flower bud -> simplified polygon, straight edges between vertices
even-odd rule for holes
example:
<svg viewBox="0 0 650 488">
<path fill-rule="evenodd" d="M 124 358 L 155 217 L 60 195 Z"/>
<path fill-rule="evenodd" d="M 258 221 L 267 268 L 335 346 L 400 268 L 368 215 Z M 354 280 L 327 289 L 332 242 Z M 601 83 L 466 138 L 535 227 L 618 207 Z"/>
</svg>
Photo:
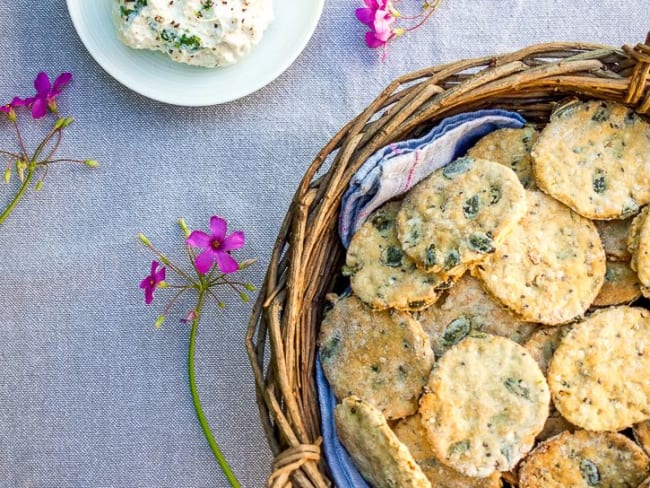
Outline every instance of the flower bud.
<svg viewBox="0 0 650 488">
<path fill-rule="evenodd" d="M 34 190 L 39 191 L 42 189 L 43 185 L 43 181 L 41 180 L 40 180 L 36 183 L 35 188 L 36 189 Z"/>
<path fill-rule="evenodd" d="M 19 179 L 22 183 L 24 180 L 24 173 L 27 168 L 27 162 L 23 160 L 19 160 L 16 162 L 16 166 L 18 174 Z"/>
<path fill-rule="evenodd" d="M 166 319 L 166 316 L 162 315 L 160 316 L 159 316 L 154 325 L 155 328 L 158 329 L 162 326 Z"/>
<path fill-rule="evenodd" d="M 169 259 L 164 255 L 160 254 L 159 257 L 160 260 L 164 265 L 169 266 L 171 263 Z"/>
<path fill-rule="evenodd" d="M 218 303 L 219 308 L 224 309 L 226 306 L 224 302 L 220 301 Z"/>
<path fill-rule="evenodd" d="M 84 160 L 84 164 L 87 166 L 94 168 L 99 167 L 100 165 L 98 161 L 90 159 L 86 160 Z"/>
<path fill-rule="evenodd" d="M 241 300 L 246 303 L 247 302 L 249 302 L 249 296 L 245 293 L 241 292 L 239 295 Z"/>
<path fill-rule="evenodd" d="M 165 289 L 166 288 L 168 288 L 168 285 L 165 280 L 161 281 L 157 284 L 157 287 Z"/>
<path fill-rule="evenodd" d="M 150 241 L 144 234 L 140 233 L 138 234 L 138 238 L 145 246 L 149 247 L 153 246 L 152 245 Z"/>
<path fill-rule="evenodd" d="M 180 219 L 179 220 L 179 225 L 182 231 L 185 235 L 187 238 L 191 234 L 190 230 L 187 225 L 184 219 L 182 218 Z"/>
<path fill-rule="evenodd" d="M 10 182 L 11 174 L 11 169 L 9 168 L 7 168 L 4 173 L 4 183 L 7 184 Z"/>
<path fill-rule="evenodd" d="M 257 262 L 257 259 L 248 259 L 238 263 L 238 270 L 242 270 L 247 268 L 251 266 Z"/>
<path fill-rule="evenodd" d="M 14 123 L 17 122 L 17 118 L 15 110 L 12 108 L 11 107 L 8 113 L 7 112 L 7 117 L 8 117 L 10 121 Z"/>
<path fill-rule="evenodd" d="M 244 286 L 246 290 L 251 291 L 251 292 L 256 290 L 256 287 L 250 283 L 246 283 Z"/>
</svg>

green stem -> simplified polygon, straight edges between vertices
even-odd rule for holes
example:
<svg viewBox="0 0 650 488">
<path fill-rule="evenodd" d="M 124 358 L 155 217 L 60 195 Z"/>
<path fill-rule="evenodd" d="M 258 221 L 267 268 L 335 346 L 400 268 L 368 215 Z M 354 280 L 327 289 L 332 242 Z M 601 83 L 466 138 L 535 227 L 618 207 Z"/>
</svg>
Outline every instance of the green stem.
<svg viewBox="0 0 650 488">
<path fill-rule="evenodd" d="M 240 484 L 231 469 L 213 436 L 201 405 L 196 382 L 194 362 L 196 342 L 196 337 L 202 308 L 207 290 L 207 283 L 202 283 L 199 293 L 198 301 L 196 309 L 196 316 L 193 322 L 190 336 L 188 360 L 188 364 L 190 388 L 197 416 L 206 438 L 211 449 L 223 472 L 233 488 L 240 488 Z"/>
<path fill-rule="evenodd" d="M 2 224 L 10 214 L 19 202 L 24 194 L 31 180 L 36 169 L 36 165 L 32 162 L 31 162 L 26 176 L 22 184 L 17 193 L 5 209 L 0 216 L 0 224 Z"/>
</svg>

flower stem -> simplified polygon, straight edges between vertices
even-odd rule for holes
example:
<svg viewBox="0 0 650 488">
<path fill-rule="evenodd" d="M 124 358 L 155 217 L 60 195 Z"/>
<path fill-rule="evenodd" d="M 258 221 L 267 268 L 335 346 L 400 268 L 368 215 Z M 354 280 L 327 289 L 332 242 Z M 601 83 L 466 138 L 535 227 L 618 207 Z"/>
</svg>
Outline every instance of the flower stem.
<svg viewBox="0 0 650 488">
<path fill-rule="evenodd" d="M 24 180 L 21 185 L 18 191 L 14 197 L 5 209 L 0 216 L 0 224 L 2 224 L 10 214 L 19 202 L 24 194 L 29 184 L 36 169 L 36 165 L 32 162 L 29 166 L 29 168 Z"/>
<path fill-rule="evenodd" d="M 190 336 L 188 360 L 188 365 L 190 388 L 196 413 L 199 421 L 209 445 L 224 474 L 233 488 L 240 488 L 240 484 L 231 469 L 213 436 L 201 405 L 196 382 L 194 362 L 196 339 L 201 312 L 204 303 L 205 295 L 208 290 L 207 283 L 204 283 L 199 292 L 198 302 L 195 310 L 196 316 L 193 322 Z"/>
</svg>

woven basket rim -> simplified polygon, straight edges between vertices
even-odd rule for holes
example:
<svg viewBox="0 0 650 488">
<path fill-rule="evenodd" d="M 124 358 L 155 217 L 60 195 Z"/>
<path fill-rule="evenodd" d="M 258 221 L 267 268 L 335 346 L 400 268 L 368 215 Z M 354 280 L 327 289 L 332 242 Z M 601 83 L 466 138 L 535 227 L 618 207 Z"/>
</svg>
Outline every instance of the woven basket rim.
<svg viewBox="0 0 650 488">
<path fill-rule="evenodd" d="M 535 124 L 546 120 L 557 103 L 568 96 L 612 101 L 628 105 L 646 118 L 650 112 L 650 36 L 649 32 L 644 43 L 620 48 L 593 43 L 561 42 L 533 45 L 514 52 L 465 60 L 430 67 L 407 74 L 391 82 L 364 111 L 350 121 L 323 147 L 307 170 L 297 189 L 276 240 L 266 277 L 253 311 L 246 336 L 246 346 L 255 378 L 257 400 L 262 426 L 275 458 L 267 486 L 327 487 L 331 484 L 321 450 L 318 401 L 314 380 L 315 343 L 326 296 L 333 290 L 344 253 L 338 237 L 336 224 L 342 195 L 359 166 L 381 147 L 416 135 L 447 116 L 487 107 L 502 108 L 518 112 Z"/>
</svg>

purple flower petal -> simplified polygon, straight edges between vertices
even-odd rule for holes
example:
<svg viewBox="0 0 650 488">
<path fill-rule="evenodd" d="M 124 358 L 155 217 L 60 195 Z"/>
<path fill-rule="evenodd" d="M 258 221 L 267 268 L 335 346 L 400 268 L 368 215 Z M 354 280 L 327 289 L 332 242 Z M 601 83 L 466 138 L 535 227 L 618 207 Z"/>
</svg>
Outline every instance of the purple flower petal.
<svg viewBox="0 0 650 488">
<path fill-rule="evenodd" d="M 19 97 L 14 97 L 10 104 L 13 107 L 18 107 L 27 106 L 33 102 L 34 100 L 33 98 L 29 98 L 23 99 Z"/>
<path fill-rule="evenodd" d="M 149 287 L 150 285 L 150 276 L 148 276 L 146 277 L 140 281 L 139 287 L 142 289 L 145 289 Z"/>
<path fill-rule="evenodd" d="M 212 233 L 212 237 L 217 239 L 220 243 L 223 241 L 226 235 L 227 229 L 227 221 L 217 216 L 212 216 L 210 220 L 210 228 Z"/>
<path fill-rule="evenodd" d="M 219 249 L 225 252 L 233 250 L 239 249 L 244 246 L 245 242 L 245 237 L 243 231 L 238 231 L 233 233 L 224 240 L 223 240 L 221 245 Z"/>
<path fill-rule="evenodd" d="M 364 0 L 365 5 L 370 9 L 375 10 L 379 8 L 379 6 L 377 0 Z"/>
<path fill-rule="evenodd" d="M 154 277 L 155 283 L 159 283 L 165 280 L 166 276 L 166 269 L 167 268 L 163 267 L 155 273 Z"/>
<path fill-rule="evenodd" d="M 56 78 L 51 91 L 53 95 L 58 95 L 65 86 L 70 82 L 72 78 L 72 74 L 68 72 L 64 72 Z"/>
<path fill-rule="evenodd" d="M 374 10 L 367 8 L 357 8 L 355 11 L 356 18 L 361 22 L 369 26 L 373 23 L 375 17 Z"/>
<path fill-rule="evenodd" d="M 150 272 L 150 276 L 156 275 L 155 274 L 157 269 L 159 265 L 159 264 L 157 261 L 153 260 L 151 264 Z"/>
<path fill-rule="evenodd" d="M 237 263 L 234 258 L 227 253 L 220 250 L 216 252 L 216 258 L 217 264 L 219 268 L 222 273 L 227 274 L 233 273 L 237 271 L 239 267 Z"/>
<path fill-rule="evenodd" d="M 34 86 L 36 90 L 38 95 L 43 96 L 47 96 L 49 93 L 51 88 L 51 84 L 50 80 L 48 76 L 45 72 L 39 72 L 34 82 Z"/>
<path fill-rule="evenodd" d="M 37 97 L 34 101 L 32 105 L 32 118 L 37 119 L 44 117 L 47 113 L 48 106 L 46 98 Z"/>
<path fill-rule="evenodd" d="M 188 244 L 194 247 L 203 248 L 207 248 L 211 246 L 211 242 L 212 238 L 204 232 L 200 231 L 193 231 L 190 235 L 186 240 L 187 244 Z"/>
<path fill-rule="evenodd" d="M 215 256 L 215 253 L 210 247 L 196 257 L 195 264 L 197 269 L 199 273 L 204 274 L 209 272 L 213 264 Z"/>
<path fill-rule="evenodd" d="M 387 43 L 386 42 L 380 40 L 375 37 L 375 33 L 372 31 L 370 31 L 365 34 L 365 41 L 368 47 L 373 49 L 378 48 L 383 46 Z"/>
<path fill-rule="evenodd" d="M 151 304 L 154 298 L 154 287 L 149 287 L 145 289 L 145 302 L 147 305 Z"/>
</svg>

